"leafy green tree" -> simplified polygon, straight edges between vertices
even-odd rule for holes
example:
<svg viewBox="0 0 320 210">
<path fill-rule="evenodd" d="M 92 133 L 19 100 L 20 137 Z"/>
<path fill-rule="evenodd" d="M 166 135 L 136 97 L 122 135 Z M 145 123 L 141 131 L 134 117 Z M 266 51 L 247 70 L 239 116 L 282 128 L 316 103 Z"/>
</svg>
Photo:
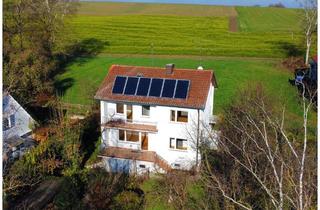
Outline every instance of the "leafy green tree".
<svg viewBox="0 0 320 210">
<path fill-rule="evenodd" d="M 4 87 L 20 101 L 27 103 L 34 101 L 38 93 L 53 93 L 53 82 L 52 74 L 55 70 L 57 62 L 54 56 L 55 50 L 59 44 L 58 39 L 64 26 L 64 21 L 66 17 L 75 12 L 76 6 L 75 1 L 47 0 L 5 0 L 3 3 L 4 18 L 3 29 L 3 59 L 4 63 L 3 68 Z"/>
</svg>

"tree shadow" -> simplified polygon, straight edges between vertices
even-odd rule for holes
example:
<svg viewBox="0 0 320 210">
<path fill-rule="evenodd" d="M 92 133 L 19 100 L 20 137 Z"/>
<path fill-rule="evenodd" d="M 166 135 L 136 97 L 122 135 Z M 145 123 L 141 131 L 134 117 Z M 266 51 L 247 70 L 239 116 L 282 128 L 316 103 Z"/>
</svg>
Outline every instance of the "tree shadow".
<svg viewBox="0 0 320 210">
<path fill-rule="evenodd" d="M 75 42 L 66 47 L 65 51 L 55 55 L 55 57 L 58 62 L 57 68 L 52 73 L 51 78 L 55 78 L 58 74 L 62 74 L 66 71 L 68 66 L 75 62 L 79 63 L 80 65 L 90 60 L 89 59 L 94 57 L 102 51 L 107 46 L 109 46 L 109 42 L 100 40 L 95 38 L 86 39 L 79 41 Z M 68 89 L 74 85 L 74 78 L 66 78 L 61 80 L 56 79 L 54 83 L 54 88 L 56 92 L 60 95 L 64 95 L 67 89 Z"/>
<path fill-rule="evenodd" d="M 293 57 L 302 56 L 304 52 L 303 51 L 303 50 L 296 45 L 295 44 L 284 41 L 275 41 L 277 42 L 272 42 L 277 48 L 285 52 L 286 56 L 289 57 Z"/>
<path fill-rule="evenodd" d="M 59 80 L 55 80 L 54 85 L 54 87 L 59 96 L 63 96 L 68 88 L 72 87 L 74 83 L 74 79 L 72 78 L 64 78 L 66 79 Z"/>
<path fill-rule="evenodd" d="M 77 58 L 84 58 L 82 57 L 90 58 L 94 57 L 105 49 L 105 47 L 110 46 L 109 42 L 108 41 L 104 41 L 94 38 L 90 38 L 88 39 L 84 39 L 80 41 L 75 42 L 66 47 L 65 51 L 62 53 L 56 55 L 56 57 L 59 62 L 58 69 L 63 70 L 65 70 L 65 67 L 69 65 L 74 62 Z M 57 73 L 61 73 L 59 70 Z"/>
<path fill-rule="evenodd" d="M 99 128 L 100 123 L 99 112 L 92 112 L 86 119 L 84 123 L 84 128 L 82 132 L 81 141 L 81 146 L 80 148 L 84 155 L 81 166 L 84 166 L 86 162 L 90 157 L 95 150 L 96 148 L 96 144 L 99 139 L 100 133 L 100 126 Z"/>
</svg>

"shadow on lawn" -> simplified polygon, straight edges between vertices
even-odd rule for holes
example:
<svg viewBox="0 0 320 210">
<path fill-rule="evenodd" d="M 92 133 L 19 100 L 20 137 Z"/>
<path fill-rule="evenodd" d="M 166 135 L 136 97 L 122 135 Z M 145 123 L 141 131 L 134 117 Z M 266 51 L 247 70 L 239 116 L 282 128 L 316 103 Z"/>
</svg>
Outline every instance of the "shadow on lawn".
<svg viewBox="0 0 320 210">
<path fill-rule="evenodd" d="M 285 52 L 287 57 L 295 57 L 303 55 L 303 50 L 296 45 L 288 42 L 282 41 L 276 41 L 278 42 L 273 42 L 274 45 L 279 49 L 284 51 Z"/>
<path fill-rule="evenodd" d="M 109 42 L 93 38 L 88 38 L 90 39 L 85 39 L 67 46 L 65 51 L 56 55 L 56 59 L 58 63 L 57 69 L 53 73 L 52 78 L 55 78 L 59 74 L 61 74 L 65 72 L 68 66 L 75 62 L 75 61 L 81 65 L 89 60 L 88 58 L 94 57 L 102 51 L 105 47 L 110 45 Z M 72 87 L 74 83 L 74 78 L 66 78 L 61 80 L 56 80 L 54 83 L 54 87 L 56 91 L 59 95 L 63 96 L 68 88 Z"/>
</svg>

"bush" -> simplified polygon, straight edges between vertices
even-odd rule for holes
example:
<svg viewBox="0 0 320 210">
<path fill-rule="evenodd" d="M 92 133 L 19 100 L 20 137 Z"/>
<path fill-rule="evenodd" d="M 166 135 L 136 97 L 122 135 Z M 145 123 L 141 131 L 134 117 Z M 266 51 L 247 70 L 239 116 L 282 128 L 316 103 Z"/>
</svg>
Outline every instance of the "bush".
<svg viewBox="0 0 320 210">
<path fill-rule="evenodd" d="M 84 203 L 86 208 L 93 209 L 107 209 L 113 204 L 113 199 L 116 195 L 124 190 L 128 179 L 127 175 L 121 174 L 116 174 L 108 173 L 102 169 L 94 169 L 90 175 L 89 173 L 87 189 L 84 197 Z"/>
<path fill-rule="evenodd" d="M 83 194 L 84 188 L 84 184 L 85 184 L 78 175 L 75 175 L 71 177 L 65 177 L 63 181 L 61 190 L 59 192 L 54 199 L 53 204 L 56 209 L 62 209 L 60 210 L 67 209 L 83 209 L 83 206 L 81 201 Z"/>
<path fill-rule="evenodd" d="M 138 210 L 143 208 L 143 197 L 138 195 L 136 192 L 132 191 L 123 191 L 115 197 L 115 200 L 113 209 L 124 210 Z"/>
</svg>

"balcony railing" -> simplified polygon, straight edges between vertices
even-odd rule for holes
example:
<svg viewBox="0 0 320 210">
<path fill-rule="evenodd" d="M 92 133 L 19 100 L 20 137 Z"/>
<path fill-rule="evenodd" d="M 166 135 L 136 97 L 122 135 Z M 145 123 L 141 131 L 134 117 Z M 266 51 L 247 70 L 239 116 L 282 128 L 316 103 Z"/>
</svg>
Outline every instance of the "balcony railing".
<svg viewBox="0 0 320 210">
<path fill-rule="evenodd" d="M 106 123 L 112 121 L 116 121 L 124 123 L 138 124 L 142 124 L 147 125 L 157 126 L 157 122 L 152 121 L 140 120 L 131 119 L 127 119 L 124 117 L 117 116 L 114 116 L 110 117 L 105 117 L 101 118 L 103 119 L 102 123 Z"/>
</svg>

